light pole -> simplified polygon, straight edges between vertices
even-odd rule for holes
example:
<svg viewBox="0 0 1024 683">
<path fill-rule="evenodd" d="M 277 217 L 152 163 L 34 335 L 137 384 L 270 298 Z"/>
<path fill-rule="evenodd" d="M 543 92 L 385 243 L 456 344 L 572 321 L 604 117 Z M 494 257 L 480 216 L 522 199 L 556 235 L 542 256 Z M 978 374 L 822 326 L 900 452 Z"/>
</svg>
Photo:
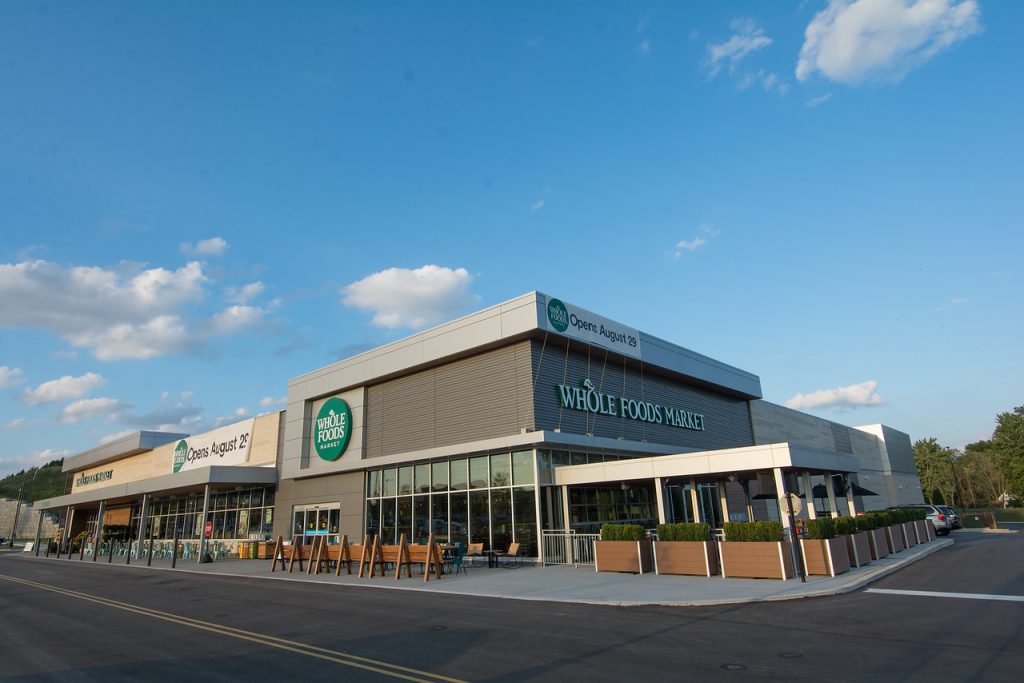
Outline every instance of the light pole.
<svg viewBox="0 0 1024 683">
<path fill-rule="evenodd" d="M 16 534 L 18 520 L 20 513 L 20 509 L 25 481 L 25 477 L 23 477 L 19 488 L 16 507 L 16 510 L 9 543 L 9 547 L 13 548 Z M 37 467 L 31 480 L 34 481 L 38 474 L 40 469 Z"/>
</svg>

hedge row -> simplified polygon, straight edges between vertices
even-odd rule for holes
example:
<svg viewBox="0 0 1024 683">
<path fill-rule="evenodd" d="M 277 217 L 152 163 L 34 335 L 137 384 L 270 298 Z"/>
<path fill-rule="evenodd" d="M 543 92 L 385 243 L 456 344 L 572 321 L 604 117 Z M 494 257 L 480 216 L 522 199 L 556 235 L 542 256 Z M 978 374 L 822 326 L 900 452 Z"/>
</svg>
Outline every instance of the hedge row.
<svg viewBox="0 0 1024 683">
<path fill-rule="evenodd" d="M 760 522 L 726 522 L 723 527 L 726 541 L 755 542 L 772 542 L 782 540 L 782 526 L 780 522 L 774 521 L 764 521 Z"/>
<path fill-rule="evenodd" d="M 601 528 L 601 541 L 638 541 L 643 540 L 646 534 L 642 525 L 634 524 L 604 524 Z"/>
<path fill-rule="evenodd" d="M 657 528 L 658 541 L 705 541 L 710 539 L 710 525 L 705 523 L 674 523 L 672 524 L 659 524 Z"/>
</svg>

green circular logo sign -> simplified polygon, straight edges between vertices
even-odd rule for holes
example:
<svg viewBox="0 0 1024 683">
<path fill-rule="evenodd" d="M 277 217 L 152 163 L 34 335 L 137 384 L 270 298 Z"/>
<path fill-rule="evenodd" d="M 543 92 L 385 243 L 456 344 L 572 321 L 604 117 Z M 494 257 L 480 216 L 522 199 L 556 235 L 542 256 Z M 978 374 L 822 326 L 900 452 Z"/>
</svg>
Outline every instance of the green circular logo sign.
<svg viewBox="0 0 1024 683">
<path fill-rule="evenodd" d="M 320 458 L 329 461 L 337 460 L 345 451 L 350 440 L 352 428 L 352 412 L 347 402 L 342 399 L 336 397 L 327 400 L 320 409 L 317 415 L 314 426 L 314 446 Z"/>
<path fill-rule="evenodd" d="M 180 440 L 178 444 L 176 445 L 173 456 L 173 468 L 172 473 L 179 473 L 187 460 L 188 448 L 187 442 L 184 440 Z"/>
<path fill-rule="evenodd" d="M 564 304 L 559 299 L 551 299 L 548 304 L 547 311 L 550 324 L 559 332 L 563 332 L 569 327 L 569 314 Z"/>
</svg>

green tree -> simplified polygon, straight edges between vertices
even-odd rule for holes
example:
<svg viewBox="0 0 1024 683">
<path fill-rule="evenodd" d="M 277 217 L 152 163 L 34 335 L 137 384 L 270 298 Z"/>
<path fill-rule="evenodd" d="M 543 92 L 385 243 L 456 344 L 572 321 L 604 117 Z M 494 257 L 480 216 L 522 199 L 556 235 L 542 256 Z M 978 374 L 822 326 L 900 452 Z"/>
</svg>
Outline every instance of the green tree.
<svg viewBox="0 0 1024 683">
<path fill-rule="evenodd" d="M 998 461 L 1008 479 L 1009 492 L 1019 497 L 1024 496 L 1024 406 L 1017 406 L 1012 411 L 999 414 L 996 419 L 997 424 L 991 439 L 992 447 Z"/>
<path fill-rule="evenodd" d="M 943 446 L 933 437 L 914 442 L 913 449 L 916 466 L 922 490 L 927 494 L 938 490 L 943 498 L 952 501 L 956 499 L 956 490 L 953 465 L 955 458 L 960 454 L 954 449 Z"/>
</svg>

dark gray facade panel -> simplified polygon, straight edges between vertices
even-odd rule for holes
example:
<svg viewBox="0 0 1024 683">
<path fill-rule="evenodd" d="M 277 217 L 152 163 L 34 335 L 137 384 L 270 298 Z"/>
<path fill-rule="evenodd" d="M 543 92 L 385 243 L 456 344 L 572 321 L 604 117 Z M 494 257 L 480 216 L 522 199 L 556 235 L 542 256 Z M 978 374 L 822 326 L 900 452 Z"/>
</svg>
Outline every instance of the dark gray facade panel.
<svg viewBox="0 0 1024 683">
<path fill-rule="evenodd" d="M 523 428 L 532 426 L 533 409 L 530 391 L 530 342 L 524 341 L 367 388 L 365 427 L 365 459 L 520 433 Z"/>
<path fill-rule="evenodd" d="M 278 485 L 275 504 L 274 537 L 281 536 L 289 540 L 292 535 L 292 510 L 294 506 L 339 502 L 341 507 L 340 533 L 348 534 L 351 542 L 362 538 L 363 528 L 363 496 L 364 478 L 363 471 L 303 479 L 284 479 Z"/>
<path fill-rule="evenodd" d="M 848 427 L 834 422 L 829 422 L 835 443 L 835 450 L 840 452 L 853 453 L 852 445 Z"/>
<path fill-rule="evenodd" d="M 912 445 L 908 435 L 883 425 L 882 428 L 891 471 L 918 475 Z"/>
<path fill-rule="evenodd" d="M 533 341 L 533 375 L 537 378 L 535 390 L 535 429 L 552 430 L 558 428 L 562 431 L 635 441 L 645 441 L 675 445 L 688 449 L 705 450 L 753 445 L 754 441 L 747 401 L 688 386 L 661 376 L 643 373 L 640 369 L 625 367 L 623 361 L 599 350 L 586 354 Z M 558 393 L 557 385 L 578 386 L 588 377 L 599 392 L 675 407 L 704 415 L 705 431 L 689 430 L 665 424 L 652 424 L 630 419 L 563 408 Z"/>
</svg>

